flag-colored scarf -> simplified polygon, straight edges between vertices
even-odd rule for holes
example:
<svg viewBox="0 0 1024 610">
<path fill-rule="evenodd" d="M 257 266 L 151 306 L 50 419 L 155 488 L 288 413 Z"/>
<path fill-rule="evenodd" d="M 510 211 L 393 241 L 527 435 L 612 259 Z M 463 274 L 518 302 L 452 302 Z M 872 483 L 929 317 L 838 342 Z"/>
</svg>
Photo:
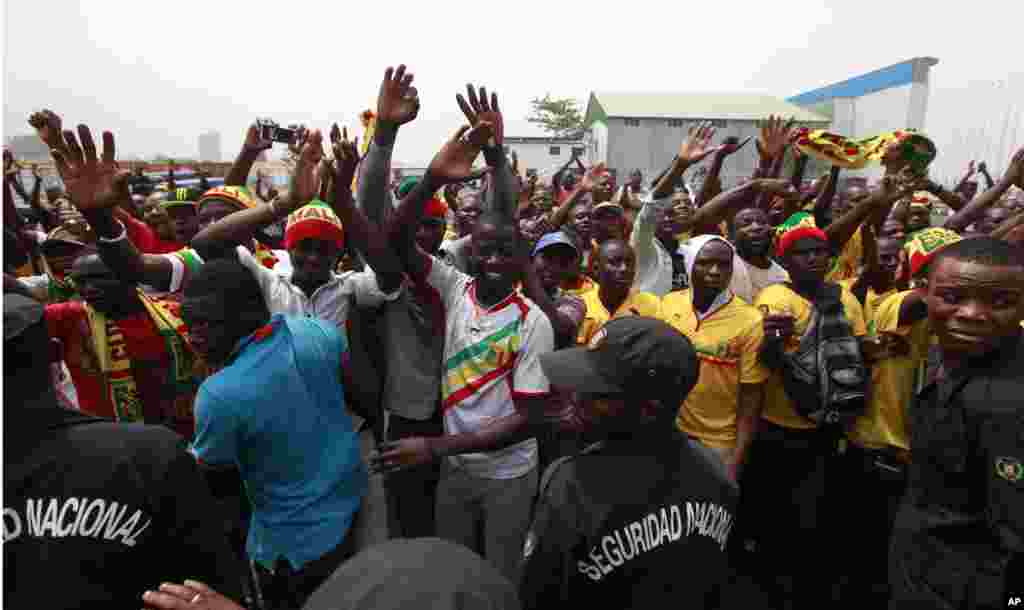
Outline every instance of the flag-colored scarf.
<svg viewBox="0 0 1024 610">
<path fill-rule="evenodd" d="M 105 379 L 109 398 L 114 410 L 114 416 L 119 421 L 144 422 L 143 406 L 132 371 L 130 354 L 125 337 L 116 321 L 86 304 L 86 310 L 92 336 L 94 351 Z M 138 295 L 150 317 L 164 341 L 171 356 L 170 385 L 173 389 L 176 411 L 180 416 L 182 409 L 191 412 L 192 397 L 197 388 L 196 378 L 194 374 L 195 356 L 187 342 L 185 324 L 172 310 L 172 305 L 149 297 L 139 290 Z"/>
<path fill-rule="evenodd" d="M 936 148 L 928 138 L 912 129 L 898 130 L 861 140 L 855 140 L 819 129 L 802 128 L 795 131 L 792 137 L 793 144 L 803 153 L 823 160 L 833 165 L 847 169 L 862 169 L 870 163 L 881 160 L 891 145 L 900 146 L 900 155 L 915 173 L 923 174 L 936 155 Z"/>
</svg>

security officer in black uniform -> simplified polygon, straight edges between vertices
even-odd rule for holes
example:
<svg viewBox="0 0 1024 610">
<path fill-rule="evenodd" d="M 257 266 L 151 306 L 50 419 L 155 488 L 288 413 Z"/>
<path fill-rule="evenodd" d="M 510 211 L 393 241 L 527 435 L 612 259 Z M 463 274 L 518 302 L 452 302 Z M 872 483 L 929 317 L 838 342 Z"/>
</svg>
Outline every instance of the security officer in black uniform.
<svg viewBox="0 0 1024 610">
<path fill-rule="evenodd" d="M 672 421 L 698 377 L 699 362 L 688 338 L 660 320 L 633 316 L 611 320 L 587 346 L 542 354 L 540 363 L 553 386 L 579 391 L 581 415 L 593 437 L 602 439 L 578 455 L 553 462 L 543 477 L 535 519 L 525 545 L 521 600 L 525 609 L 566 607 L 601 608 L 713 608 L 727 575 L 726 543 L 735 518 L 738 493 L 718 456 L 680 435 Z"/>
<path fill-rule="evenodd" d="M 890 558 L 891 610 L 938 609 L 984 609 L 1024 607 L 1024 387 L 1024 334 L 1020 325 L 1024 315 L 1024 254 L 1016 246 L 987 237 L 967 239 L 942 248 L 930 263 L 926 303 L 932 330 L 938 338 L 942 361 L 936 378 L 921 391 L 911 408 L 911 460 L 908 489 L 894 526 Z"/>
<path fill-rule="evenodd" d="M 212 503 L 193 458 L 183 450 L 183 438 L 163 426 L 116 423 L 59 407 L 50 375 L 51 355 L 61 351 L 50 344 L 41 304 L 20 294 L 3 294 L 4 370 L 3 407 L 3 552 L 4 602 L 12 608 L 141 608 L 143 592 L 158 588 L 163 581 L 201 580 L 237 600 L 241 578 L 232 559 L 219 522 L 211 518 Z"/>
</svg>

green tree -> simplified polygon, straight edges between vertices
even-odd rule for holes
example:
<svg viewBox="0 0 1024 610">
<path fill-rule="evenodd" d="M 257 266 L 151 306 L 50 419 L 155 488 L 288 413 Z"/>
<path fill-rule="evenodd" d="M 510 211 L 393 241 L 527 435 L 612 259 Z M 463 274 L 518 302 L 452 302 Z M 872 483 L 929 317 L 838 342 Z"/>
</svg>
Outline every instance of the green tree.
<svg viewBox="0 0 1024 610">
<path fill-rule="evenodd" d="M 546 131 L 557 137 L 581 137 L 583 129 L 583 115 L 578 101 L 573 98 L 552 98 L 550 94 L 546 94 L 543 98 L 535 98 L 531 100 L 531 112 L 527 117 L 527 121 L 538 125 Z"/>
</svg>

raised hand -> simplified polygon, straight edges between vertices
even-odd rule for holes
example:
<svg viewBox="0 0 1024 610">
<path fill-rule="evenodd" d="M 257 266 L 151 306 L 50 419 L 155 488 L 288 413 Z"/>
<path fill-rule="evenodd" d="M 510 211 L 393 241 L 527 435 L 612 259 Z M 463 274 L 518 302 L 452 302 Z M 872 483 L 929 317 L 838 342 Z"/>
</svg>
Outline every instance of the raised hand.
<svg viewBox="0 0 1024 610">
<path fill-rule="evenodd" d="M 413 74 L 406 72 L 406 65 L 399 65 L 397 69 L 387 68 L 378 94 L 377 111 L 377 120 L 381 123 L 389 123 L 400 125 L 407 123 L 415 119 L 420 109 L 420 102 L 416 88 L 411 86 L 414 78 Z"/>
<path fill-rule="evenodd" d="M 292 140 L 288 144 L 288 148 L 291 153 L 296 156 L 300 156 L 310 134 L 304 125 L 299 125 L 294 128 Z"/>
<path fill-rule="evenodd" d="M 968 179 L 972 177 L 976 174 L 975 160 L 971 160 L 968 165 L 967 171 L 966 172 L 965 179 Z"/>
<path fill-rule="evenodd" d="M 322 135 L 320 131 L 315 129 L 304 136 L 303 143 L 298 155 L 289 186 L 289 199 L 297 207 L 305 204 L 318 196 L 320 185 L 320 173 L 319 166 L 323 155 L 322 144 Z"/>
<path fill-rule="evenodd" d="M 775 159 L 782 154 L 788 144 L 791 130 L 794 122 L 793 117 L 784 124 L 782 116 L 776 117 L 772 115 L 765 121 L 759 122 L 760 134 L 757 143 L 758 150 L 763 157 L 769 159 Z"/>
<path fill-rule="evenodd" d="M 346 128 L 340 130 L 335 122 L 330 132 L 330 136 L 335 163 L 335 179 L 342 182 L 338 183 L 350 183 L 361 160 L 359 154 L 358 137 L 353 140 L 349 140 Z"/>
<path fill-rule="evenodd" d="M 64 180 L 66 193 L 76 207 L 81 210 L 112 208 L 123 202 L 129 198 L 127 180 L 130 174 L 127 170 L 120 170 L 115 161 L 115 143 L 113 134 L 108 131 L 102 133 L 103 145 L 102 157 L 98 158 L 96 147 L 89 128 L 83 124 L 78 126 L 78 135 L 81 140 L 81 147 L 73 131 L 67 130 L 63 131 L 64 143 L 63 151 L 55 149 L 52 151 L 58 171 Z"/>
<path fill-rule="evenodd" d="M 34 128 L 39 136 L 48 147 L 52 150 L 65 151 L 65 143 L 63 138 L 62 125 L 62 120 L 57 114 L 50 110 L 44 109 L 44 110 L 31 114 L 28 120 L 29 124 Z"/>
<path fill-rule="evenodd" d="M 591 167 L 582 177 L 579 182 L 578 187 L 584 192 L 590 192 L 600 187 L 603 179 L 607 176 L 606 164 L 602 162 Z"/>
<path fill-rule="evenodd" d="M 679 160 L 689 165 L 698 163 L 714 151 L 710 144 L 715 132 L 710 122 L 703 122 L 691 127 L 687 137 L 682 144 L 678 156 Z"/>
<path fill-rule="evenodd" d="M 261 131 L 256 124 L 251 124 L 247 131 L 245 140 L 243 144 L 243 150 L 253 153 L 258 153 L 272 148 L 272 141 L 262 137 Z"/>
<path fill-rule="evenodd" d="M 462 126 L 434 157 L 428 168 L 428 173 L 441 184 L 445 184 L 475 180 L 482 176 L 484 172 L 474 172 L 472 167 L 475 160 L 484 144 L 493 138 L 493 127 L 489 122 L 481 121 L 472 129 L 467 125 Z"/>
<path fill-rule="evenodd" d="M 459 93 L 456 97 L 458 104 L 472 127 L 476 127 L 478 123 L 483 122 L 491 123 L 493 136 L 485 145 L 490 148 L 501 147 L 503 143 L 503 118 L 498 105 L 497 94 L 492 92 L 488 102 L 487 91 L 482 85 L 479 89 L 479 97 L 471 84 L 467 84 L 468 101 Z"/>
</svg>

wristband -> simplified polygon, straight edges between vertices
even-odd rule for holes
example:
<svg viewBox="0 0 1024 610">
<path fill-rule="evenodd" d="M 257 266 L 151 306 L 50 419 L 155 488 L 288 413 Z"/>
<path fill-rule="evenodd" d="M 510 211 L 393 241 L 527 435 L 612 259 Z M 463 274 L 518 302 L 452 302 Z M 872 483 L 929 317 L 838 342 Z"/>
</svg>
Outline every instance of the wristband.
<svg viewBox="0 0 1024 610">
<path fill-rule="evenodd" d="M 119 221 L 114 220 L 121 228 L 121 232 L 117 237 L 113 238 L 105 238 L 101 236 L 97 236 L 98 242 L 102 243 L 111 244 L 119 242 L 125 240 L 127 237 L 127 232 L 124 224 Z"/>
</svg>

